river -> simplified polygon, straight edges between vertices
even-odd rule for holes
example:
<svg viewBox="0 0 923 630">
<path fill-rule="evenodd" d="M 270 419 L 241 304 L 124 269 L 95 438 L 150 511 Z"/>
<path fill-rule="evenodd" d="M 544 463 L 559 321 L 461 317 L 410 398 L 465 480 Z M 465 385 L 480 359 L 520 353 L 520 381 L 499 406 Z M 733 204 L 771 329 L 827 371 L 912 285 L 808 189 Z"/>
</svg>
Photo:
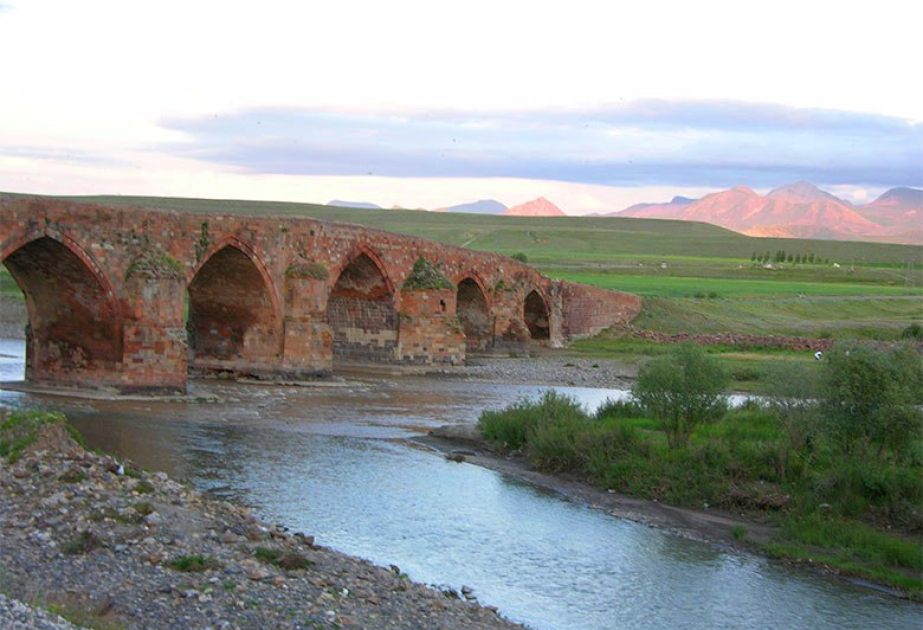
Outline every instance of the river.
<svg viewBox="0 0 923 630">
<path fill-rule="evenodd" d="M 694 541 L 611 516 L 495 472 L 411 447 L 403 439 L 442 424 L 474 421 L 480 411 L 541 393 L 545 387 L 467 382 L 443 378 L 361 376 L 340 386 L 297 388 L 210 382 L 194 383 L 193 395 L 221 402 L 94 401 L 0 391 L 0 404 L 58 409 L 69 414 L 91 446 L 107 449 L 153 469 L 164 470 L 203 489 L 253 506 L 264 519 L 316 536 L 318 543 L 386 565 L 395 564 L 417 581 L 458 589 L 471 586 L 482 603 L 497 606 L 504 615 L 540 630 L 729 629 L 919 629 L 923 623 L 923 607 L 837 580 L 786 568 L 758 557 Z M 22 378 L 22 341 L 0 341 L 0 380 Z M 560 388 L 591 407 L 620 392 L 613 390 Z"/>
</svg>

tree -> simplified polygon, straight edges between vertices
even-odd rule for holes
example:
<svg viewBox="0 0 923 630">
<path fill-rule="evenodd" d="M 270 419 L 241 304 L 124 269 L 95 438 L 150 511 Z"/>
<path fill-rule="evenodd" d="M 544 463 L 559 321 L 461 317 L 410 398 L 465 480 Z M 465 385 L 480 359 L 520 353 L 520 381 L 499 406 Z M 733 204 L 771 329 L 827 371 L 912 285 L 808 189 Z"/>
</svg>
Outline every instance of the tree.
<svg viewBox="0 0 923 630">
<path fill-rule="evenodd" d="M 718 418 L 726 412 L 727 405 L 724 393 L 728 374 L 699 347 L 693 344 L 681 344 L 668 355 L 651 360 L 642 366 L 632 392 L 633 398 L 649 414 L 660 422 L 671 449 L 686 445 L 694 429 L 701 424 Z"/>
<path fill-rule="evenodd" d="M 845 455 L 867 456 L 874 453 L 881 458 L 891 453 L 899 460 L 905 449 L 923 431 L 923 363 L 917 351 L 910 345 L 896 346 L 887 351 L 878 350 L 867 345 L 841 344 L 830 350 L 822 381 L 822 405 L 825 432 Z"/>
</svg>

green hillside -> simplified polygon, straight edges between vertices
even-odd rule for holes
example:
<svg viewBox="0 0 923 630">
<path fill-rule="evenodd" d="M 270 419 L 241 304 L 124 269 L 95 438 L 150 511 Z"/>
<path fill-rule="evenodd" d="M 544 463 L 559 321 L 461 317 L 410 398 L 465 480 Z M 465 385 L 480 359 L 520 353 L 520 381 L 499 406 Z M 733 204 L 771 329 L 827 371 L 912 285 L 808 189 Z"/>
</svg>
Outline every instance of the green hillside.
<svg viewBox="0 0 923 630">
<path fill-rule="evenodd" d="M 794 254 L 814 254 L 815 258 L 850 266 L 887 266 L 901 268 L 911 261 L 923 267 L 923 247 L 905 245 L 817 240 L 753 238 L 708 224 L 677 221 L 627 218 L 554 217 L 540 218 L 429 212 L 402 210 L 341 208 L 313 204 L 231 200 L 215 200 L 157 197 L 93 196 L 66 198 L 117 206 L 135 206 L 204 213 L 301 216 L 353 223 L 380 229 L 417 235 L 450 244 L 479 250 L 506 253 L 523 252 L 538 266 L 602 264 L 619 264 L 675 258 L 693 258 L 715 261 L 749 262 L 754 253 L 785 251 Z"/>
</svg>

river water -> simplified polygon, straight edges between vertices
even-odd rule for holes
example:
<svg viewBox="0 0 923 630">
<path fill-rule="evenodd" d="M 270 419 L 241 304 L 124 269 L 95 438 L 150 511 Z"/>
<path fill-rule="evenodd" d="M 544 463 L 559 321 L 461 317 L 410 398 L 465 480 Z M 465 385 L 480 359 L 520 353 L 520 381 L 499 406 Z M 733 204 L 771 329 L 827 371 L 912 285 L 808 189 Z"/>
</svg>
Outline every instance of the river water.
<svg viewBox="0 0 923 630">
<path fill-rule="evenodd" d="M 917 629 L 923 627 L 923 607 L 842 582 L 781 567 L 759 557 L 721 549 L 613 517 L 503 475 L 408 446 L 402 439 L 441 424 L 475 421 L 480 410 L 504 405 L 524 396 L 537 396 L 545 387 L 480 383 L 425 377 L 362 377 L 338 387 L 292 388 L 212 382 L 195 384 L 193 394 L 222 402 L 91 401 L 0 391 L 0 404 L 58 409 L 68 413 L 92 446 L 107 449 L 150 468 L 164 470 L 213 493 L 252 505 L 263 518 L 315 536 L 318 543 L 383 564 L 395 564 L 417 581 L 453 588 L 472 587 L 482 603 L 496 605 L 504 615 L 540 630 L 731 629 Z M 22 342 L 0 340 L 0 381 L 22 378 Z M 558 388 L 591 406 L 622 393 L 613 390 Z"/>
</svg>

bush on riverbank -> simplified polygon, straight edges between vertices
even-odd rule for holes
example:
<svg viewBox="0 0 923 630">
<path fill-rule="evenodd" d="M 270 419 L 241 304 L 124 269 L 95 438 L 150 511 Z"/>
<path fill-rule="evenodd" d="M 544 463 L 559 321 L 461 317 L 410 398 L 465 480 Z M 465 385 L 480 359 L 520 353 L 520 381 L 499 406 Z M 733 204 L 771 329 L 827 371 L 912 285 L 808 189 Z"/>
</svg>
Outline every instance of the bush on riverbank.
<svg viewBox="0 0 923 630">
<path fill-rule="evenodd" d="M 637 400 L 605 403 L 592 415 L 567 396 L 548 391 L 538 402 L 520 401 L 503 410 L 484 412 L 478 424 L 485 438 L 508 450 L 519 451 L 541 470 L 581 474 L 598 486 L 649 499 L 698 508 L 713 506 L 779 524 L 778 536 L 765 548 L 769 553 L 799 560 L 810 559 L 910 590 L 923 591 L 923 545 L 919 544 L 923 523 L 923 416 L 920 410 L 923 384 L 918 355 L 901 348 L 883 351 L 837 347 L 817 379 L 796 370 L 771 376 L 776 397 L 766 403 L 749 403 L 691 427 L 686 441 L 669 437 L 669 429 Z M 837 413 L 852 401 L 849 415 Z M 681 362 L 673 362 L 673 369 L 684 369 Z"/>
</svg>

